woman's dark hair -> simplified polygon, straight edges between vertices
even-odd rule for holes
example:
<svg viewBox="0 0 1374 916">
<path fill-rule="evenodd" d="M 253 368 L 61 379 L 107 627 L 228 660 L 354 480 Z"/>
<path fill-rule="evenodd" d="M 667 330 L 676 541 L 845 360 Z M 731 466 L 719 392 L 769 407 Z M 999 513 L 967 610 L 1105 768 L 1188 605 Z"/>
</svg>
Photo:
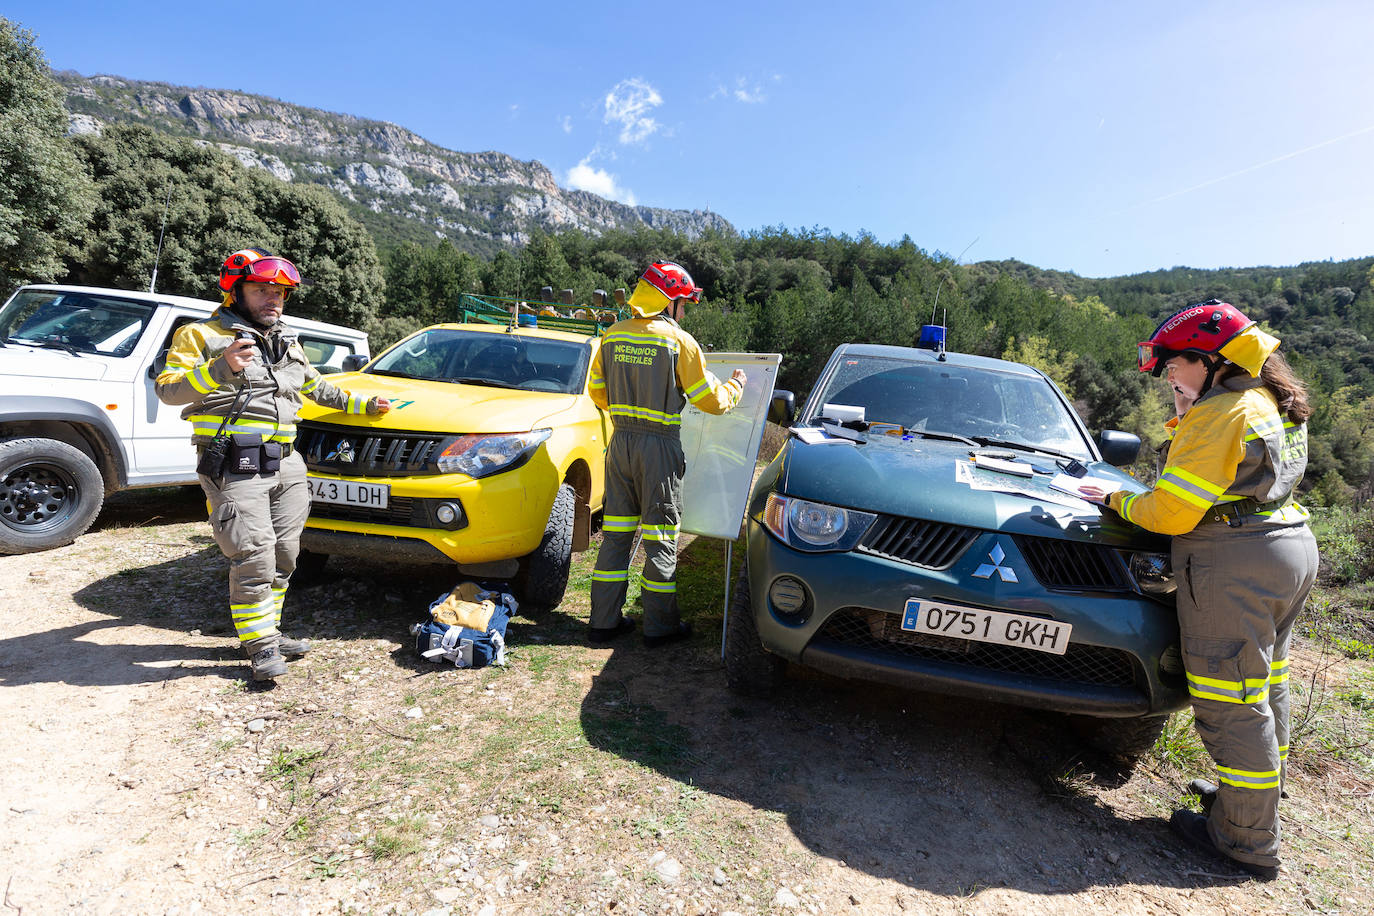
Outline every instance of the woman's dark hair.
<svg viewBox="0 0 1374 916">
<path fill-rule="evenodd" d="M 1259 379 L 1274 396 L 1281 413 L 1294 423 L 1305 423 L 1313 412 L 1308 400 L 1306 385 L 1297 376 L 1281 352 L 1275 351 L 1266 360 L 1261 369 Z M 1241 366 L 1231 365 L 1218 375 L 1218 379 L 1247 373 Z M 1183 353 L 1185 357 L 1193 358 L 1193 354 Z"/>
</svg>

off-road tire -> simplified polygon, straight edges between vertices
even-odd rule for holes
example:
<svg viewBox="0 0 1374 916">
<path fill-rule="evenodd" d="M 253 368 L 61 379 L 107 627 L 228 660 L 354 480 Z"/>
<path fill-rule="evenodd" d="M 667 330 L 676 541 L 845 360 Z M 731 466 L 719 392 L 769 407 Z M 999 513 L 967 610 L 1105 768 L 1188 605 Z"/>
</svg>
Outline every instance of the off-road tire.
<svg viewBox="0 0 1374 916">
<path fill-rule="evenodd" d="M 566 591 L 571 566 L 572 542 L 577 496 L 573 486 L 564 482 L 557 491 L 543 536 L 537 549 L 521 560 L 521 576 L 518 588 L 521 597 L 531 611 L 540 613 L 551 610 L 560 604 Z"/>
<path fill-rule="evenodd" d="M 753 616 L 747 562 L 742 567 L 731 601 L 725 636 L 724 663 L 728 687 L 736 694 L 753 697 L 765 697 L 774 693 L 781 684 L 785 675 L 786 661 L 763 648 Z"/>
<path fill-rule="evenodd" d="M 1126 771 L 1132 770 L 1142 757 L 1152 749 L 1163 732 L 1169 715 L 1126 718 L 1103 718 L 1087 716 L 1070 716 L 1069 720 L 1076 733 L 1092 747 L 1120 762 Z"/>
<path fill-rule="evenodd" d="M 318 553 L 301 548 L 298 554 L 295 570 L 292 575 L 292 582 L 297 585 L 306 586 L 317 584 L 323 580 L 325 570 L 330 554 Z"/>
<path fill-rule="evenodd" d="M 18 438 L 0 441 L 0 554 L 18 554 L 40 551 L 70 544 L 90 527 L 102 507 L 105 491 L 103 478 L 92 459 L 75 447 L 60 441 L 44 438 Z"/>
</svg>

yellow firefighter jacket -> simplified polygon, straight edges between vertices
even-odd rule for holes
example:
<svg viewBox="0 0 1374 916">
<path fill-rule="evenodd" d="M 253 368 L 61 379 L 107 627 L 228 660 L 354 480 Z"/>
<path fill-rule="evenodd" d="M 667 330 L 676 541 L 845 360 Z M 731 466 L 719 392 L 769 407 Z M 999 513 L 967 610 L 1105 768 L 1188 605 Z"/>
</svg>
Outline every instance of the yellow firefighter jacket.
<svg viewBox="0 0 1374 916">
<path fill-rule="evenodd" d="M 258 433 L 264 441 L 294 442 L 296 417 L 304 395 L 320 405 L 356 414 L 367 413 L 370 401 L 329 384 L 309 362 L 294 332 L 280 320 L 265 333 L 222 306 L 206 320 L 185 325 L 175 333 L 164 371 L 155 379 L 158 398 L 169 405 L 186 405 L 181 415 L 193 424 L 192 442 L 203 444 L 212 439 L 243 386 L 251 390 L 239 418 L 224 429 L 226 433 Z M 239 331 L 251 332 L 260 356 L 235 376 L 222 356 Z"/>
<path fill-rule="evenodd" d="M 616 429 L 676 439 L 680 437 L 681 412 L 687 400 L 705 412 L 720 415 L 736 406 L 744 390 L 733 378 L 723 383 L 705 368 L 702 350 L 696 340 L 671 319 L 658 313 L 668 304 L 665 297 L 642 280 L 630 301 L 633 317 L 614 324 L 606 332 L 591 368 L 588 394 L 597 405 L 610 413 Z"/>
<path fill-rule="evenodd" d="M 1307 463 L 1307 426 L 1293 423 L 1280 413 L 1273 394 L 1256 378 L 1244 376 L 1219 382 L 1196 402 L 1181 419 L 1165 425 L 1172 436 L 1164 455 L 1160 477 L 1151 491 L 1137 495 L 1121 490 L 1110 495 L 1106 504 L 1130 522 L 1153 531 L 1174 535 L 1192 531 L 1212 509 L 1248 498 L 1262 504 L 1289 497 L 1301 479 Z M 1295 503 L 1255 513 L 1271 524 L 1292 525 L 1307 521 L 1307 511 Z"/>
</svg>

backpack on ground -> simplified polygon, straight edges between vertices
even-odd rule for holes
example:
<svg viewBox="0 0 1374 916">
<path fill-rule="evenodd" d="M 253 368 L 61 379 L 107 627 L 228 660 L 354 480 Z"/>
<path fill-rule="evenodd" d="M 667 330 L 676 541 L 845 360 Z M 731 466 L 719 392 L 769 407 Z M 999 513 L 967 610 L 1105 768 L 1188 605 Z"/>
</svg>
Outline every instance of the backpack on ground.
<svg viewBox="0 0 1374 916">
<path fill-rule="evenodd" d="M 436 662 L 450 661 L 458 668 L 479 668 L 490 664 L 505 665 L 505 634 L 508 622 L 518 609 L 517 601 L 510 593 L 494 589 L 487 589 L 474 582 L 462 582 L 450 593 L 442 595 L 430 605 L 429 621 L 413 625 L 410 629 L 416 640 L 416 650 L 423 657 Z"/>
</svg>

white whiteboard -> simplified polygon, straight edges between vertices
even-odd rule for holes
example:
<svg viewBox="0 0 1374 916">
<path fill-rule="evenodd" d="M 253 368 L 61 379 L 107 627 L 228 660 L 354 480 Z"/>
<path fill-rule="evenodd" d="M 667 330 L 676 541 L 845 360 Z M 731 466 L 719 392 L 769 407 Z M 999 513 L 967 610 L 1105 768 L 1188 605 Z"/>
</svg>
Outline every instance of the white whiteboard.
<svg viewBox="0 0 1374 916">
<path fill-rule="evenodd" d="M 748 375 L 742 398 L 734 409 L 721 416 L 710 415 L 688 404 L 682 412 L 681 440 L 686 462 L 683 490 L 681 531 L 733 541 L 738 537 L 752 483 L 755 464 L 781 360 L 781 354 L 717 353 L 704 353 L 706 368 L 723 382 L 739 367 Z"/>
</svg>

